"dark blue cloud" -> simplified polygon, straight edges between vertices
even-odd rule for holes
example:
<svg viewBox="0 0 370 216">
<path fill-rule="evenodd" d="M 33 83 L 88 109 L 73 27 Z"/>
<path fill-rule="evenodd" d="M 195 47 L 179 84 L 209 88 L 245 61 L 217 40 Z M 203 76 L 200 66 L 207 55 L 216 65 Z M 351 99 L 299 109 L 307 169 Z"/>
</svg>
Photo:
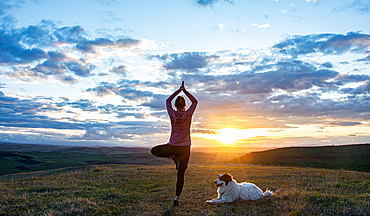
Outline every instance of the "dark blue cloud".
<svg viewBox="0 0 370 216">
<path fill-rule="evenodd" d="M 69 105 L 74 108 L 78 108 L 82 110 L 82 111 L 86 111 L 91 112 L 98 111 L 98 108 L 95 106 L 93 101 L 86 99 L 78 99 L 80 100 L 68 103 L 68 105 Z"/>
<path fill-rule="evenodd" d="M 95 68 L 95 66 L 91 64 L 90 64 L 86 66 L 81 64 L 82 63 L 76 62 L 67 62 L 66 65 L 67 68 L 75 74 L 79 76 L 84 77 L 91 76 L 92 74 L 92 72 Z"/>
<path fill-rule="evenodd" d="M 196 3 L 201 6 L 208 7 L 206 6 L 211 6 L 220 1 L 221 0 L 196 0 Z M 235 2 L 232 0 L 224 0 L 222 1 L 227 2 L 232 4 Z"/>
<path fill-rule="evenodd" d="M 329 62 L 326 62 L 320 65 L 322 66 L 320 67 L 325 68 L 329 68 L 327 69 L 333 68 L 333 64 Z"/>
<path fill-rule="evenodd" d="M 362 59 L 359 59 L 356 61 L 361 62 L 370 62 L 370 55 L 368 55 L 368 56 Z"/>
<path fill-rule="evenodd" d="M 348 10 L 352 10 L 357 13 L 362 14 L 366 14 L 370 13 L 370 2 L 365 0 L 366 1 L 358 0 L 353 0 L 352 2 L 348 2 L 341 6 L 333 9 L 333 12 L 339 12 Z"/>
<path fill-rule="evenodd" d="M 99 85 L 93 88 L 89 88 L 84 91 L 89 92 L 94 92 L 96 96 L 103 97 L 103 96 L 115 94 L 119 89 L 119 87 L 112 83 L 105 82 L 101 82 Z"/>
<path fill-rule="evenodd" d="M 339 73 L 336 71 L 325 69 L 318 69 L 313 65 L 306 62 L 295 60 L 290 61 L 286 60 L 285 61 L 263 64 L 257 63 L 253 66 L 251 71 L 247 71 L 239 74 L 219 76 L 216 77 L 216 81 L 211 81 L 215 79 L 202 78 L 209 81 L 216 83 L 212 85 L 207 84 L 205 89 L 209 91 L 231 91 L 229 92 L 235 91 L 240 94 L 265 94 L 272 93 L 276 89 L 285 90 L 291 92 L 312 88 L 314 86 L 330 85 L 324 81 L 336 77 Z M 216 86 L 219 83 L 223 83 L 223 85 Z"/>
<path fill-rule="evenodd" d="M 349 51 L 359 53 L 367 53 L 368 45 L 370 41 L 370 35 L 357 32 L 349 32 L 345 35 L 341 34 L 315 34 L 307 35 L 303 36 L 299 35 L 294 36 L 274 45 L 273 47 L 277 52 L 294 57 L 315 53 L 332 54 L 341 54 Z"/>
<path fill-rule="evenodd" d="M 354 126 L 362 124 L 363 123 L 357 122 L 347 122 L 339 121 L 336 121 L 328 123 L 330 125 L 346 126 Z"/>
<path fill-rule="evenodd" d="M 118 74 L 124 75 L 128 72 L 127 67 L 128 66 L 122 65 L 115 67 L 110 70 L 112 72 Z"/>
<path fill-rule="evenodd" d="M 83 99 L 72 101 L 65 97 L 61 97 L 58 103 L 52 98 L 43 98 L 37 97 L 27 100 L 9 96 L 0 91 L 0 126 L 7 127 L 22 128 L 26 128 L 30 129 L 35 128 L 68 129 L 82 130 L 86 132 L 82 135 L 68 136 L 62 138 L 74 141 L 79 140 L 110 140 L 118 138 L 126 139 L 131 138 L 133 134 L 142 135 L 146 135 L 154 133 L 162 133 L 169 129 L 160 123 L 155 123 L 157 127 L 153 127 L 154 122 L 135 122 L 119 121 L 103 123 L 92 120 L 83 121 L 72 118 L 52 118 L 47 115 L 51 112 L 58 112 L 63 111 L 65 107 L 70 107 L 78 109 L 85 112 L 102 112 L 108 114 L 115 114 L 118 119 L 127 117 L 144 118 L 147 116 L 140 108 L 118 105 L 111 105 L 96 106 L 94 101 Z M 54 134 L 56 137 L 61 135 Z M 38 100 L 43 99 L 43 101 Z"/>
<path fill-rule="evenodd" d="M 341 93 L 350 94 L 354 96 L 355 97 L 359 95 L 360 97 L 360 99 L 368 100 L 369 99 L 367 95 L 369 95 L 370 93 L 370 81 L 367 81 L 363 83 L 365 84 L 359 86 L 355 88 L 345 88 L 341 89 Z"/>
<path fill-rule="evenodd" d="M 94 2 L 101 6 L 113 6 L 119 3 L 117 0 L 94 0 Z"/>
<path fill-rule="evenodd" d="M 71 27 L 63 27 L 55 30 L 52 35 L 54 36 L 59 43 L 65 43 L 74 44 L 79 42 L 79 40 L 83 39 L 83 38 L 86 34 L 84 28 L 81 26 L 73 26 Z"/>
<path fill-rule="evenodd" d="M 8 10 L 12 10 L 11 9 L 19 7 L 21 3 L 25 2 L 21 0 L 1 0 L 0 3 L 0 16 L 2 16 L 6 14 Z"/>
<path fill-rule="evenodd" d="M 364 75 L 346 74 L 341 74 L 336 77 L 336 81 L 338 84 L 339 85 L 343 85 L 347 83 L 360 82 L 366 81 L 370 79 L 369 75 Z"/>
<path fill-rule="evenodd" d="M 135 80 L 131 82 L 127 80 L 123 81 L 120 81 L 118 85 L 113 83 L 104 82 L 100 83 L 97 87 L 93 88 L 90 88 L 86 89 L 86 92 L 93 92 L 98 96 L 114 95 L 118 95 L 122 97 L 124 101 L 125 100 L 140 101 L 142 100 L 153 96 L 153 92 L 140 90 L 136 89 L 135 87 L 139 81 Z"/>
<path fill-rule="evenodd" d="M 140 40 L 137 40 L 129 38 L 122 38 L 115 41 L 105 38 L 99 38 L 92 40 L 88 40 L 84 38 L 84 39 L 79 41 L 76 46 L 76 48 L 84 53 L 90 52 L 94 52 L 97 48 L 102 47 L 114 48 L 119 49 L 125 49 L 138 45 L 140 42 Z"/>
<path fill-rule="evenodd" d="M 162 61 L 163 61 L 163 68 L 167 70 L 177 70 L 190 71 L 205 68 L 209 65 L 209 61 L 212 59 L 216 59 L 220 57 L 216 56 L 207 56 L 206 53 L 194 52 L 184 52 L 186 53 L 181 53 L 167 54 L 160 56 L 159 55 L 155 56 L 149 56 L 148 59 L 156 59 Z"/>
<path fill-rule="evenodd" d="M 120 80 L 117 84 L 105 82 L 100 83 L 99 85 L 93 88 L 89 88 L 84 91 L 88 92 L 92 92 L 96 95 L 100 97 L 110 95 L 116 95 L 121 96 L 123 101 L 134 101 L 142 106 L 147 106 L 155 110 L 165 110 L 165 101 L 168 95 L 156 94 L 150 91 L 145 91 L 137 89 L 138 87 L 142 88 L 143 87 L 159 87 L 163 88 L 166 82 L 142 82 L 138 80 Z M 104 109 L 107 111 L 108 106 Z"/>
<path fill-rule="evenodd" d="M 15 102 L 19 101 L 19 99 L 14 97 L 5 96 L 5 95 L 1 90 L 0 92 L 0 104 L 1 102 L 2 106 L 6 106 L 5 105 L 10 102 Z"/>
<path fill-rule="evenodd" d="M 59 42 L 52 33 L 56 30 L 56 26 L 50 21 L 44 20 L 37 25 L 29 26 L 27 28 L 23 28 L 17 29 L 18 28 L 2 29 L 0 31 L 0 64 L 23 64 L 46 59 L 49 57 L 48 53 L 43 49 L 47 47 L 52 47 L 54 43 Z M 33 48 L 27 48 L 29 47 L 35 47 Z"/>
<path fill-rule="evenodd" d="M 42 20 L 39 24 L 17 29 L 13 24 L 0 29 L 0 65 L 5 66 L 14 66 L 13 72 L 0 72 L 3 76 L 20 79 L 26 81 L 30 81 L 34 79 L 48 79 L 50 75 L 64 83 L 72 84 L 78 81 L 75 77 L 87 77 L 95 75 L 94 71 L 97 67 L 91 63 L 86 63 L 83 57 L 77 60 L 68 58 L 62 49 L 60 49 L 59 44 L 66 44 L 80 52 L 82 55 L 86 53 L 93 53 L 98 49 L 128 49 L 138 45 L 142 41 L 124 37 L 116 39 L 102 38 L 89 39 L 84 29 L 80 26 L 65 27 L 59 28 L 53 21 L 47 20 Z M 123 74 L 126 69 L 122 66 L 113 69 L 112 72 Z M 0 17 L 3 22 L 7 22 L 10 17 Z M 35 63 L 35 67 L 30 65 Z"/>
</svg>

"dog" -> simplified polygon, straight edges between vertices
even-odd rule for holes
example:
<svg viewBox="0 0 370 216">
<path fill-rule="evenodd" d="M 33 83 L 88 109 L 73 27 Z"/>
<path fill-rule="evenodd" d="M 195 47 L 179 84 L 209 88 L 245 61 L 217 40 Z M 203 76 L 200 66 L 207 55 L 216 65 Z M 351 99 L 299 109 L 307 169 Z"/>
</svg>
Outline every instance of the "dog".
<svg viewBox="0 0 370 216">
<path fill-rule="evenodd" d="M 214 182 L 217 188 L 218 197 L 214 199 L 205 201 L 207 204 L 230 203 L 238 199 L 249 200 L 257 200 L 265 197 L 274 195 L 273 191 L 267 190 L 264 192 L 258 187 L 252 183 L 237 183 L 230 174 L 226 173 L 221 173 L 218 177 Z"/>
</svg>

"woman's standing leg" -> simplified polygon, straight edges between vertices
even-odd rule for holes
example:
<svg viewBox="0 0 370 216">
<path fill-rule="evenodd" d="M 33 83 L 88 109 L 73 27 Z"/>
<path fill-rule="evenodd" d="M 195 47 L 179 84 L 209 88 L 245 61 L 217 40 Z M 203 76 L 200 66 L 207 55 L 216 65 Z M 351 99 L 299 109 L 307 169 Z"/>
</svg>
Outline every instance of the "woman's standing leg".
<svg viewBox="0 0 370 216">
<path fill-rule="evenodd" d="M 190 157 L 190 146 L 186 146 L 188 147 L 178 147 L 180 151 L 180 155 L 177 157 L 179 158 L 178 165 L 177 179 L 176 186 L 176 191 L 175 198 L 173 206 L 175 207 L 179 205 L 179 198 L 181 194 L 184 185 L 185 177 L 185 172 L 188 166 L 188 162 Z"/>
<path fill-rule="evenodd" d="M 176 192 L 176 196 L 180 197 L 183 188 L 185 177 L 185 172 L 188 166 L 188 162 L 189 160 L 190 154 L 186 154 L 188 155 L 179 155 L 179 163 L 177 175 Z"/>
</svg>

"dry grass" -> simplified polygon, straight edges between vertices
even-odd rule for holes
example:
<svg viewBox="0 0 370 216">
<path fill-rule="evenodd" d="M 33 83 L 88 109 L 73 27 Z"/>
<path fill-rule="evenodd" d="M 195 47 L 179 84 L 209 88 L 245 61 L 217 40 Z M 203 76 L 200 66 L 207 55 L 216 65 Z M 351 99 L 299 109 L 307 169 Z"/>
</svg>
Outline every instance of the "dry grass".
<svg viewBox="0 0 370 216">
<path fill-rule="evenodd" d="M 5 215 L 364 215 L 370 211 L 370 174 L 366 173 L 346 171 L 304 168 L 275 167 L 259 166 L 191 166 L 187 169 L 185 185 L 181 199 L 183 205 L 175 209 L 171 207 L 175 186 L 176 172 L 173 166 L 106 165 L 88 167 L 83 169 L 50 174 L 17 180 L 3 180 L 0 184 L 0 214 Z M 255 183 L 264 190 L 268 188 L 274 191 L 278 191 L 275 196 L 255 201 L 238 201 L 231 204 L 205 205 L 206 200 L 216 197 L 216 189 L 212 182 L 217 176 L 219 172 L 227 172 L 233 175 L 238 182 L 249 181 Z"/>
</svg>

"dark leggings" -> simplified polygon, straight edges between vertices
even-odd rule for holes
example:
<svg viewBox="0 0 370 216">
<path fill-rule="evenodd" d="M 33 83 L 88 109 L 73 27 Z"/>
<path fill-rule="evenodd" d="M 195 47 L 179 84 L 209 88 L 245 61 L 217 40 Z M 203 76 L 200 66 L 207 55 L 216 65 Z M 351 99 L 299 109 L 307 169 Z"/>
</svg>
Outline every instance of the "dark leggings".
<svg viewBox="0 0 370 216">
<path fill-rule="evenodd" d="M 183 188 L 185 176 L 185 172 L 188 166 L 188 163 L 190 155 L 190 146 L 172 146 L 168 144 L 163 144 L 165 145 L 158 145 L 152 148 L 151 151 L 152 154 L 159 157 L 168 157 L 172 155 L 176 155 L 179 159 L 179 163 L 177 175 L 176 194 L 176 196 L 180 196 L 181 193 Z"/>
</svg>

